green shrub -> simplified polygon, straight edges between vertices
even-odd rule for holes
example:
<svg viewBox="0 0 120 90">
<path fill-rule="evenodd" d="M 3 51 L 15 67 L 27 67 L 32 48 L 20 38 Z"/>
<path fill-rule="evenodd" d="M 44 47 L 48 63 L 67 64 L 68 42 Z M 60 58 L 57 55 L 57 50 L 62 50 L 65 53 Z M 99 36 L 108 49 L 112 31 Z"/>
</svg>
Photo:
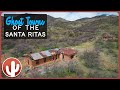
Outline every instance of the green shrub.
<svg viewBox="0 0 120 90">
<path fill-rule="evenodd" d="M 88 78 L 117 78 L 118 77 L 118 73 L 117 73 L 110 71 L 108 71 L 104 70 L 106 71 L 102 70 L 94 70 L 90 71 Z"/>
<path fill-rule="evenodd" d="M 96 68 L 94 67 L 98 68 L 99 64 L 99 56 L 98 52 L 94 51 L 86 51 L 83 53 L 84 54 L 80 56 L 80 59 L 84 60 L 85 64 L 85 66 L 92 68 Z"/>
<path fill-rule="evenodd" d="M 46 70 L 46 75 L 45 73 L 44 77 L 49 78 L 59 78 L 70 77 L 74 77 L 72 76 L 76 77 L 80 76 L 80 75 L 77 64 L 75 63 L 77 62 L 72 62 L 72 61 L 68 63 L 68 66 L 60 65 L 61 66 L 57 65 L 57 64 L 53 66 L 50 70 L 46 69 L 45 72 Z M 79 67 L 79 69 L 80 69 L 80 68 Z"/>
<path fill-rule="evenodd" d="M 100 39 L 96 41 L 95 46 L 100 48 L 113 49 L 118 49 L 118 41 L 114 42 L 116 41 L 105 41 L 101 39 Z"/>
<path fill-rule="evenodd" d="M 23 44 L 20 44 L 16 46 L 15 47 L 11 53 L 11 55 L 15 57 L 19 57 L 23 56 L 23 54 L 29 53 L 32 52 L 33 48 L 33 47 L 29 45 L 29 47 L 27 44 L 21 43 Z"/>
<path fill-rule="evenodd" d="M 7 40 L 3 39 L 2 44 L 2 50 L 5 51 L 3 50 L 8 50 L 14 47 L 15 43 L 13 40 Z"/>
</svg>

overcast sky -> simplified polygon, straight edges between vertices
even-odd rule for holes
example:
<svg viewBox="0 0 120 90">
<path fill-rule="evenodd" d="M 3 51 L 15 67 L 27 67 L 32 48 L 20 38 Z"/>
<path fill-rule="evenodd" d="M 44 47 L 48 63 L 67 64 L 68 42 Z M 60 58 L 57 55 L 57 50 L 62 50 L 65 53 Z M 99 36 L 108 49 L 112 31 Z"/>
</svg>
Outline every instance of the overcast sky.
<svg viewBox="0 0 120 90">
<path fill-rule="evenodd" d="M 4 12 L 3 11 L 2 16 L 5 14 L 22 14 L 26 13 L 35 14 L 46 14 L 52 16 L 56 18 L 60 18 L 59 17 L 67 20 L 72 21 L 83 18 L 90 17 L 88 18 L 92 17 L 104 14 L 109 15 L 117 15 L 118 17 L 118 12 Z"/>
</svg>

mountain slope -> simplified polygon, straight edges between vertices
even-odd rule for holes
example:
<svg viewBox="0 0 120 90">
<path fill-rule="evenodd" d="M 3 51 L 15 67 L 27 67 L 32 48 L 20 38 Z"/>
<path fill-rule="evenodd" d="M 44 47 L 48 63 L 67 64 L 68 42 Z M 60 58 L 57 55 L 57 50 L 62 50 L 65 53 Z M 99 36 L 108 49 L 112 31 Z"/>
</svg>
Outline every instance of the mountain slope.
<svg viewBox="0 0 120 90">
<path fill-rule="evenodd" d="M 105 32 L 112 33 L 116 38 L 118 31 L 118 17 L 108 16 L 99 18 L 95 17 L 87 19 L 74 21 L 67 21 L 63 19 L 54 18 L 50 16 L 47 16 L 48 24 L 48 39 L 35 39 L 37 40 L 31 39 L 21 39 L 11 40 L 13 39 L 7 40 L 3 39 L 3 36 L 2 39 L 2 52 L 5 53 L 5 52 L 10 50 L 11 49 L 14 51 L 15 48 L 16 52 L 17 55 L 17 52 L 25 51 L 22 48 L 24 45 L 27 46 L 28 50 L 22 53 L 28 53 L 30 48 L 30 51 L 36 52 L 36 50 L 42 50 L 57 47 L 62 47 L 78 45 L 81 43 L 88 41 L 92 39 L 95 39 L 93 38 L 98 36 L 96 35 L 100 35 Z M 16 49 L 19 47 L 20 47 L 20 51 L 19 50 L 17 51 Z M 19 56 L 18 54 L 17 56 Z"/>
<path fill-rule="evenodd" d="M 47 31 L 48 29 L 48 38 L 46 39 L 4 39 L 3 36 L 3 31 L 2 34 L 2 60 L 4 60 L 8 57 L 12 57 L 11 56 L 19 58 L 21 61 L 24 68 L 20 76 L 20 77 L 25 78 L 29 78 L 27 77 L 34 78 L 44 77 L 47 78 L 62 78 L 60 77 L 67 78 L 114 78 L 118 77 L 118 16 L 98 16 L 91 18 L 87 18 L 81 19 L 74 21 L 67 21 L 63 19 L 59 18 L 55 18 L 50 16 L 47 16 L 48 24 Z M 22 58 L 23 54 L 31 52 L 37 52 L 53 48 L 57 48 L 56 47 L 62 48 L 67 47 L 75 49 L 78 51 L 76 56 L 72 61 L 68 62 L 67 61 L 61 62 L 54 62 L 53 61 L 51 70 L 47 69 L 44 70 L 44 72 L 48 72 L 44 75 L 43 75 L 39 72 L 41 68 L 46 68 L 46 65 L 38 67 L 38 68 L 26 72 L 25 70 L 28 68 L 24 63 Z M 104 40 L 103 35 L 105 34 L 109 35 L 108 36 L 114 38 L 111 40 Z"/>
</svg>

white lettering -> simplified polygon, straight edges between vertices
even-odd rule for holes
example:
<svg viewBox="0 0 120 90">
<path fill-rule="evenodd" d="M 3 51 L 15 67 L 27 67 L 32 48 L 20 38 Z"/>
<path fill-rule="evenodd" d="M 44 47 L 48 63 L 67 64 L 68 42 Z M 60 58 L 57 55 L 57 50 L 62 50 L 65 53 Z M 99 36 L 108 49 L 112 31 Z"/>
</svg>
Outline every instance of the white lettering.
<svg viewBox="0 0 120 90">
<path fill-rule="evenodd" d="M 5 37 L 26 37 L 25 33 L 23 32 L 5 32 Z"/>
</svg>

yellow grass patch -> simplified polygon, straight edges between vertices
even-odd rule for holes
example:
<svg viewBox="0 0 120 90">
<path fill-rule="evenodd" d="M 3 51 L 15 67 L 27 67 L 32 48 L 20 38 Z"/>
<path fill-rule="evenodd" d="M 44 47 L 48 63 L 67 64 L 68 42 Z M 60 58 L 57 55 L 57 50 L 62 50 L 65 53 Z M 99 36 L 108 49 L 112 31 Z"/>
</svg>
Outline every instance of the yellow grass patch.
<svg viewBox="0 0 120 90">
<path fill-rule="evenodd" d="M 115 61 L 111 59 L 111 56 L 104 54 L 106 53 L 100 52 L 100 58 L 99 56 L 100 60 L 100 68 L 104 70 L 113 70 L 113 71 L 117 69 L 118 67 L 117 63 L 113 62 Z"/>
</svg>

